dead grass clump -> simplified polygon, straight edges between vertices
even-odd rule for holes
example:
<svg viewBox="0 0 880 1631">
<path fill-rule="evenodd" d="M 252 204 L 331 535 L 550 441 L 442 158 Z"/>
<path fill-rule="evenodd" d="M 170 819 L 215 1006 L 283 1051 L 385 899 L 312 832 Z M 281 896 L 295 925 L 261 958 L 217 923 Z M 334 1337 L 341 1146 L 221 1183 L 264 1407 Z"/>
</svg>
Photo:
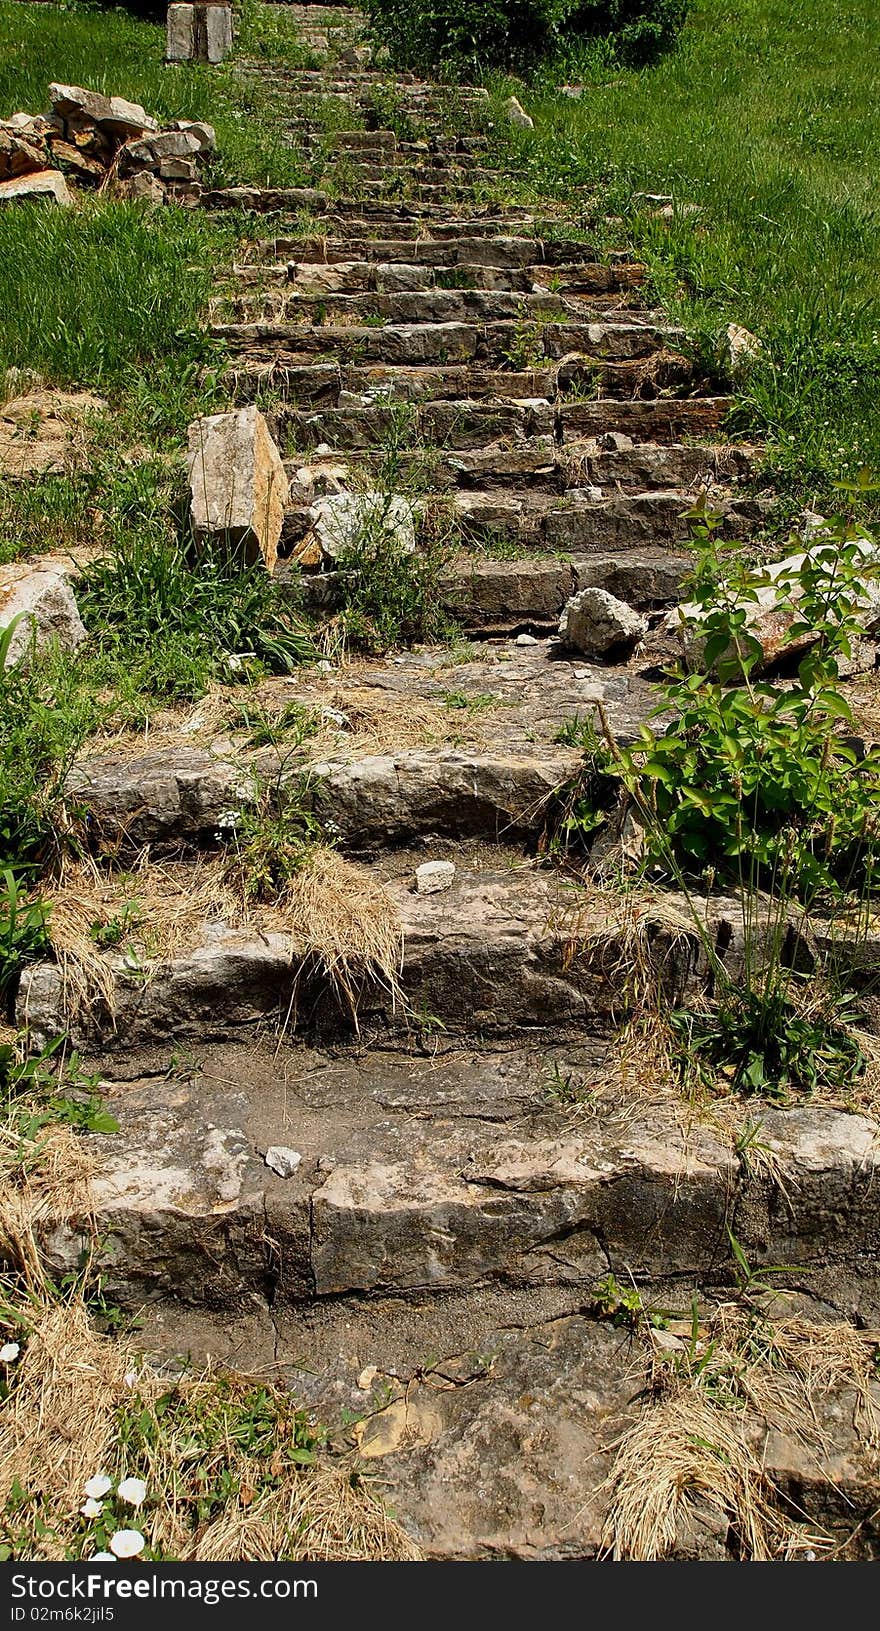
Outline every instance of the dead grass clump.
<svg viewBox="0 0 880 1631">
<path fill-rule="evenodd" d="M 64 1559 L 71 1530 L 82 1526 L 77 1513 L 84 1499 L 84 1484 L 107 1460 L 115 1432 L 115 1410 L 132 1357 L 122 1344 L 96 1333 L 82 1300 L 71 1299 L 35 1310 L 32 1303 L 22 1309 L 27 1338 L 8 1397 L 0 1407 L 0 1533 L 14 1522 L 18 1530 L 16 1549 L 22 1556 L 22 1530 L 29 1531 L 26 1556 L 45 1560 Z M 15 1488 L 32 1498 L 27 1504 L 17 1504 L 16 1518 L 2 1518 Z"/>
<path fill-rule="evenodd" d="M 282 898 L 268 912 L 268 924 L 290 937 L 292 954 L 300 963 L 299 981 L 315 972 L 328 981 L 345 1004 L 356 1025 L 359 1000 L 365 986 L 379 980 L 395 1002 L 401 1001 L 400 980 L 403 958 L 403 934 L 397 908 L 385 889 L 372 875 L 329 848 L 318 847 L 312 852 L 310 863 L 292 878 Z M 296 987 L 290 1009 L 295 1006 Z"/>
<path fill-rule="evenodd" d="M 359 997 L 367 984 L 377 981 L 398 1001 L 404 940 L 397 907 L 372 873 L 317 843 L 270 903 L 257 903 L 248 897 L 247 880 L 236 852 L 197 861 L 193 866 L 153 863 L 146 853 L 128 872 L 104 874 L 91 862 L 68 865 L 50 906 L 49 935 L 61 971 L 65 1012 L 81 1019 L 101 1007 L 112 1017 L 120 959 L 133 976 L 148 981 L 168 962 L 198 946 L 207 923 L 217 922 L 257 933 L 283 935 L 288 941 L 291 964 L 300 967 L 294 993 L 303 980 L 316 974 L 329 982 L 355 1021 Z"/>
<path fill-rule="evenodd" d="M 221 920 L 235 922 L 240 915 L 238 901 L 225 882 L 223 869 L 216 860 L 198 861 L 192 866 L 153 863 L 146 853 L 126 872 L 104 873 L 88 860 L 67 864 L 52 899 L 49 921 L 50 940 L 62 975 L 64 1011 L 76 1017 L 87 1015 L 101 1003 L 112 1016 L 118 955 L 127 958 L 132 971 L 147 979 L 159 966 L 199 944 L 205 922 Z M 104 944 L 108 931 L 119 938 L 111 945 Z"/>
<path fill-rule="evenodd" d="M 158 1560 L 251 1561 L 336 1561 L 419 1560 L 419 1551 L 353 1469 L 329 1462 L 309 1421 L 280 1388 L 255 1380 L 208 1371 L 170 1381 L 141 1364 L 128 1343 L 96 1333 L 81 1297 L 23 1309 L 23 1353 L 7 1398 L 0 1405 L 0 1536 L 15 1558 L 43 1561 L 90 1555 L 105 1548 L 115 1528 L 138 1527 L 152 1556 Z M 82 1513 L 86 1482 L 101 1472 L 113 1481 L 97 1519 Z M 136 1512 L 114 1497 L 118 1482 L 133 1475 L 144 1481 L 148 1495 Z"/>
<path fill-rule="evenodd" d="M 622 1437 L 605 1489 L 609 1501 L 603 1543 L 608 1556 L 650 1562 L 671 1554 L 693 1503 L 707 1504 L 732 1530 L 743 1555 L 753 1561 L 789 1558 L 830 1545 L 828 1537 L 808 1532 L 779 1496 L 765 1466 L 765 1447 L 771 1430 L 796 1437 L 814 1459 L 817 1477 L 823 1477 L 834 1449 L 816 1407 L 827 1396 L 850 1397 L 854 1429 L 868 1452 L 876 1455 L 880 1444 L 880 1413 L 876 1398 L 878 1337 L 844 1324 L 815 1325 L 796 1317 L 775 1321 L 740 1304 L 720 1307 L 685 1349 L 651 1355 L 649 1400 L 636 1424 Z"/>
</svg>

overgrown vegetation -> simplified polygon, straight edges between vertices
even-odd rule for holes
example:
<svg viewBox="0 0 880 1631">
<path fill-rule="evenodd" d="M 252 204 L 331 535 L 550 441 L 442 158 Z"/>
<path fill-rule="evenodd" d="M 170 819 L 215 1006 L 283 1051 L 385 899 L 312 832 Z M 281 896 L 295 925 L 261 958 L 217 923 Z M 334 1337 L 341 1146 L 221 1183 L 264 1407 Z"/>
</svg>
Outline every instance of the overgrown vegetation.
<svg viewBox="0 0 880 1631">
<path fill-rule="evenodd" d="M 416 69 L 428 76 L 445 73 L 478 75 L 497 67 L 529 72 L 543 60 L 575 62 L 586 46 L 601 42 L 603 59 L 636 65 L 653 59 L 676 39 L 686 15 L 687 0 L 511 0 L 369 0 L 364 0 L 377 40 L 388 49 L 394 65 Z"/>
</svg>

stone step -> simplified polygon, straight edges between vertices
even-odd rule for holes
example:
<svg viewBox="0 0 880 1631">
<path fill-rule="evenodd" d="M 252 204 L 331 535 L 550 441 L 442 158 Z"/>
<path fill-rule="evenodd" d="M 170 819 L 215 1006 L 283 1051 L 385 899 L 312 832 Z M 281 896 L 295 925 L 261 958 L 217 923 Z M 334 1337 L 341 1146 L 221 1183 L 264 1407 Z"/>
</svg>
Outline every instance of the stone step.
<svg viewBox="0 0 880 1631">
<path fill-rule="evenodd" d="M 428 492 L 420 500 L 427 540 L 435 536 L 437 514 L 444 515 L 464 544 L 481 548 L 503 543 L 518 553 L 551 552 L 555 554 L 640 550 L 685 544 L 692 533 L 688 518 L 698 495 L 676 489 L 614 494 L 596 499 L 591 489 L 571 489 L 561 496 L 537 492 L 521 493 L 501 490 Z M 720 489 L 712 489 L 712 505 L 723 517 L 726 538 L 749 538 L 759 532 L 769 510 L 771 500 L 732 497 Z M 308 497 L 299 507 L 287 510 L 284 536 L 288 545 L 307 534 L 311 527 Z"/>
<path fill-rule="evenodd" d="M 477 266 L 518 269 L 534 266 L 561 268 L 571 265 L 593 265 L 596 251 L 587 243 L 574 239 L 543 239 L 530 236 L 510 236 L 508 222 L 451 222 L 446 229 L 438 222 L 429 236 L 423 236 L 417 223 L 401 220 L 394 235 L 358 237 L 353 230 L 339 240 L 308 235 L 280 235 L 255 242 L 246 255 L 247 265 L 262 265 L 284 260 L 302 264 L 330 265 L 353 260 L 387 263 L 401 262 L 422 266 L 447 267 Z M 609 269 L 618 268 L 627 285 L 644 280 L 644 267 L 632 265 L 627 258 L 609 261 Z"/>
<path fill-rule="evenodd" d="M 475 450 L 438 451 L 431 461 L 431 481 L 435 492 L 463 489 L 487 492 L 495 489 L 562 494 L 573 488 L 595 486 L 615 492 L 634 492 L 724 486 L 728 488 L 747 479 L 756 468 L 759 455 L 754 447 L 732 444 L 659 446 L 651 443 L 617 447 L 613 435 L 605 447 L 601 438 L 566 444 L 564 454 L 552 438 L 515 447 L 496 444 Z M 323 465 L 338 466 L 338 449 L 307 467 L 318 483 Z M 292 460 L 286 465 L 292 493 L 296 494 L 301 460 Z M 423 454 L 402 455 L 400 468 L 418 467 Z M 381 456 L 368 454 L 365 463 L 381 467 Z"/>
<path fill-rule="evenodd" d="M 457 847 L 457 875 L 448 892 L 430 895 L 413 894 L 414 869 L 424 852 L 397 851 L 364 871 L 364 884 L 380 884 L 399 925 L 405 948 L 397 993 L 384 980 L 364 981 L 356 1013 L 360 1035 L 385 1041 L 435 1028 L 462 1038 L 523 1036 L 537 1027 L 548 1035 L 575 1027 L 585 1035 L 606 1036 L 626 1011 L 628 915 L 621 905 L 522 858 L 521 851 L 490 851 L 478 844 L 474 853 Z M 22 972 L 16 1014 L 38 1041 L 66 1030 L 76 1047 L 101 1040 L 108 1049 L 174 1047 L 181 1042 L 228 1038 L 288 1020 L 297 1034 L 328 1042 L 353 1038 L 351 1003 L 330 982 L 304 946 L 294 947 L 274 916 L 255 914 L 244 927 L 211 920 L 193 931 L 191 949 L 145 970 L 128 952 L 107 954 L 103 998 L 87 1011 L 71 1010 L 62 969 L 50 962 L 35 963 Z M 702 943 L 689 932 L 684 903 L 662 901 L 642 914 L 647 944 L 672 945 L 662 958 L 667 1001 L 681 1001 L 705 976 Z M 737 905 L 713 900 L 706 908 L 709 934 L 717 942 L 734 979 L 741 970 L 742 938 Z"/>
<path fill-rule="evenodd" d="M 815 1106 L 761 1109 L 761 1141 L 772 1154 L 774 1180 L 753 1170 L 736 1154 L 735 1137 L 676 1104 L 621 1094 L 601 1050 L 569 1035 L 552 1047 L 531 1037 L 516 1049 L 440 1051 L 433 1056 L 365 1051 L 349 1060 L 293 1045 L 201 1047 L 197 1059 L 167 1067 L 167 1052 L 126 1060 L 121 1082 L 111 1060 L 104 1090 L 121 1132 L 94 1141 L 98 1166 L 93 1185 L 99 1266 L 106 1291 L 128 1307 L 171 1296 L 184 1305 L 241 1313 L 272 1300 L 272 1314 L 307 1328 L 309 1311 L 340 1303 L 355 1320 L 382 1306 L 358 1300 L 409 1297 L 430 1305 L 484 1288 L 490 1296 L 518 1291 L 583 1308 L 594 1284 L 609 1272 L 663 1306 L 694 1286 L 724 1288 L 736 1280 L 729 1228 L 757 1273 L 765 1263 L 786 1266 L 777 1283 L 804 1289 L 816 1304 L 868 1323 L 880 1316 L 877 1124 L 862 1116 Z M 302 1157 L 292 1177 L 275 1177 L 262 1157 L 273 1146 L 292 1148 Z M 46 1230 L 59 1266 L 80 1248 L 76 1231 Z M 593 1111 L 579 1117 L 552 1096 L 567 1084 Z"/>
<path fill-rule="evenodd" d="M 590 302 L 546 290 L 522 292 L 518 291 L 452 288 L 377 289 L 357 288 L 352 291 L 300 289 L 290 284 L 272 290 L 218 297 L 223 326 L 244 331 L 253 330 L 258 339 L 264 329 L 284 330 L 283 338 L 288 338 L 288 330 L 306 322 L 320 328 L 341 323 L 363 324 L 365 320 L 380 318 L 394 324 L 477 323 L 511 321 L 523 326 L 553 323 L 607 323 L 615 313 L 615 295 Z"/>
<path fill-rule="evenodd" d="M 252 746 L 240 719 L 202 726 L 183 715 L 176 735 L 166 726 L 161 746 L 84 756 L 72 772 L 67 787 L 92 850 L 131 855 L 147 847 L 165 854 L 218 845 L 224 814 L 253 802 L 261 788 L 283 802 L 289 786 L 297 797 L 307 773 L 316 812 L 331 822 L 334 842 L 347 853 L 370 854 L 437 837 L 536 846 L 547 821 L 547 799 L 578 767 L 580 752 L 557 742 L 563 725 L 591 714 L 583 694 L 599 691 L 618 739 L 629 743 L 655 703 L 650 687 L 626 668 L 584 669 L 583 660 L 554 655 L 547 645 L 520 648 L 507 642 L 462 662 L 443 650 L 406 654 L 391 662 L 358 663 L 325 676 L 310 670 L 295 679 L 262 682 L 257 701 L 270 721 L 295 705 L 316 729 L 293 747 L 280 724 L 274 746 Z M 582 565 L 584 581 L 626 583 L 635 604 L 646 605 L 675 585 L 683 564 L 644 556 L 636 569 L 612 559 Z M 420 737 L 409 746 L 393 745 L 394 721 L 425 718 Z M 377 746 L 370 721 L 385 716 L 385 740 Z"/>
<path fill-rule="evenodd" d="M 469 362 L 501 366 L 506 362 L 514 369 L 538 365 L 543 359 L 558 360 L 572 355 L 604 362 L 645 361 L 666 349 L 667 334 L 647 324 L 613 321 L 525 322 L 521 319 L 482 322 L 456 321 L 387 322 L 377 318 L 371 325 L 355 321 L 348 323 L 214 323 L 210 332 L 234 355 L 295 366 L 310 357 L 334 357 L 343 362 L 376 362 L 412 366 Z"/>
<path fill-rule="evenodd" d="M 413 388 L 412 372 L 398 371 L 392 387 L 396 392 L 408 386 L 417 405 L 407 426 L 408 438 L 418 446 L 465 451 L 486 448 L 508 437 L 518 442 L 538 438 L 582 445 L 583 440 L 621 432 L 643 442 L 678 443 L 685 436 L 716 435 L 730 405 L 729 399 L 660 397 L 654 400 L 623 400 L 608 396 L 586 402 L 550 401 L 556 390 L 533 396 L 529 386 L 554 383 L 545 377 L 511 374 L 508 391 L 501 397 L 437 400 L 432 389 L 438 382 L 434 369 L 426 369 L 429 400 L 423 401 Z M 281 393 L 285 387 L 299 394 L 304 378 L 308 389 L 332 391 L 333 377 L 306 374 L 302 366 L 292 365 L 288 378 L 282 370 L 257 372 L 245 390 L 241 370 L 231 370 L 230 385 L 245 399 L 252 394 L 257 380 L 268 386 L 270 379 L 280 398 L 273 416 L 284 447 L 303 452 L 325 445 L 341 454 L 383 446 L 391 436 L 400 440 L 399 408 L 393 402 L 383 406 L 320 408 L 308 413 L 285 406 Z M 462 383 L 477 384 L 476 375 L 461 369 Z M 504 376 L 486 376 L 486 385 L 497 389 Z M 369 387 L 377 392 L 387 389 L 386 378 Z M 459 375 L 446 377 L 446 388 L 454 387 Z M 525 385 L 529 395 L 519 395 Z"/>
<path fill-rule="evenodd" d="M 645 274 L 641 265 L 588 263 L 549 268 L 545 263 L 516 267 L 498 267 L 464 263 L 443 268 L 407 260 L 386 262 L 365 259 L 335 261 L 331 258 L 326 261 L 250 262 L 235 267 L 228 298 L 235 300 L 265 298 L 274 300 L 287 293 L 315 295 L 375 291 L 390 293 L 462 288 L 531 294 L 587 295 L 603 304 L 624 294 L 631 301 Z M 400 250 L 414 245 L 393 246 Z"/>
<path fill-rule="evenodd" d="M 628 1430 L 639 1429 L 648 1474 L 653 1450 L 663 1473 L 683 1440 L 690 1449 L 693 1479 L 712 1488 L 719 1458 L 714 1442 L 739 1437 L 761 1475 L 753 1481 L 778 1525 L 777 1557 L 874 1561 L 880 1554 L 876 1467 L 862 1395 L 854 1380 L 815 1390 L 797 1422 L 721 1406 L 714 1421 L 698 1384 L 685 1397 L 688 1336 L 672 1337 L 673 1351 L 660 1346 L 669 1333 L 618 1329 L 559 1292 L 481 1289 L 454 1295 L 331 1301 L 303 1312 L 250 1307 L 217 1314 L 147 1303 L 138 1326 L 150 1351 L 165 1362 L 182 1354 L 277 1376 L 331 1426 L 334 1445 L 375 1476 L 396 1517 L 429 1560 L 466 1562 L 599 1560 L 608 1557 L 615 1532 L 611 1491 L 617 1446 Z M 742 1563 L 749 1515 L 682 1491 L 662 1557 L 670 1560 Z M 688 1331 L 686 1292 L 680 1285 L 670 1303 L 679 1331 Z M 798 1301 L 781 1296 L 774 1305 L 781 1320 Z M 815 1355 L 825 1349 L 825 1331 L 815 1324 Z M 714 1327 L 704 1323 L 700 1339 L 708 1348 Z M 664 1393 L 682 1401 L 663 1412 Z M 809 1340 L 801 1355 L 810 1364 Z"/>
</svg>

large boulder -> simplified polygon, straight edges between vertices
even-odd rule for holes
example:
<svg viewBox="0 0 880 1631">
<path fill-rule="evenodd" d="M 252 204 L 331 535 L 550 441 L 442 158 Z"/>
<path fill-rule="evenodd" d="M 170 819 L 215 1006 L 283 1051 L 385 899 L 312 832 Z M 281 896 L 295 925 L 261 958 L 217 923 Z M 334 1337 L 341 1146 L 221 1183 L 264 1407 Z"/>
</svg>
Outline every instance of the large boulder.
<svg viewBox="0 0 880 1631">
<path fill-rule="evenodd" d="M 66 572 L 57 566 L 41 566 L 28 563 L 15 563 L 0 568 L 0 635 L 18 618 L 5 659 L 7 669 L 27 659 L 33 643 L 39 651 L 55 641 L 63 650 L 74 651 L 86 638 L 86 631 L 80 617 L 75 597 Z"/>
<path fill-rule="evenodd" d="M 192 521 L 197 542 L 203 546 L 214 544 L 232 548 L 248 565 L 262 560 L 269 572 L 274 569 L 289 489 L 281 456 L 271 436 L 265 418 L 253 404 L 231 412 L 199 418 L 189 426 L 189 476 L 192 504 Z"/>
<path fill-rule="evenodd" d="M 566 604 L 559 623 L 559 636 L 566 647 L 594 659 L 628 656 L 646 636 L 648 624 L 642 615 L 607 591 L 596 587 L 587 587 L 570 598 Z"/>
</svg>

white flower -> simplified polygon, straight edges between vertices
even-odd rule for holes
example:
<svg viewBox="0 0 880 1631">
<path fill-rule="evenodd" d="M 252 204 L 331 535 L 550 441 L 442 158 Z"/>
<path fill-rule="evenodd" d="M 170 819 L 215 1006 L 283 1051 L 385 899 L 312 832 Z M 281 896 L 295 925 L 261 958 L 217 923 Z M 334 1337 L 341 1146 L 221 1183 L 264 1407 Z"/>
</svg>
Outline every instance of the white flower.
<svg viewBox="0 0 880 1631">
<path fill-rule="evenodd" d="M 92 1477 L 84 1486 L 84 1494 L 91 1499 L 98 1500 L 108 1494 L 112 1487 L 112 1481 L 106 1474 L 99 1474 Z"/>
<path fill-rule="evenodd" d="M 127 1477 L 119 1484 L 117 1492 L 119 1498 L 136 1508 L 142 1504 L 147 1494 L 147 1487 L 145 1482 L 135 1477 Z"/>
<path fill-rule="evenodd" d="M 144 1549 L 146 1544 L 145 1538 L 138 1530 L 126 1529 L 115 1532 L 111 1538 L 109 1544 L 111 1552 L 115 1558 L 120 1559 L 135 1557 Z"/>
<path fill-rule="evenodd" d="M 124 1383 L 126 1387 L 132 1388 L 136 1386 L 139 1379 L 138 1372 L 132 1370 L 125 1373 L 124 1379 Z"/>
<path fill-rule="evenodd" d="M 20 1345 L 14 1341 L 3 1345 L 0 1349 L 0 1361 L 7 1364 L 12 1363 L 19 1357 L 20 1351 Z"/>
<path fill-rule="evenodd" d="M 99 1517 L 103 1509 L 103 1503 L 92 1498 L 88 1498 L 80 1509 L 81 1514 L 90 1519 Z"/>
<path fill-rule="evenodd" d="M 91 1561 L 115 1561 L 117 1560 L 112 1552 L 101 1552 L 92 1555 Z"/>
</svg>

